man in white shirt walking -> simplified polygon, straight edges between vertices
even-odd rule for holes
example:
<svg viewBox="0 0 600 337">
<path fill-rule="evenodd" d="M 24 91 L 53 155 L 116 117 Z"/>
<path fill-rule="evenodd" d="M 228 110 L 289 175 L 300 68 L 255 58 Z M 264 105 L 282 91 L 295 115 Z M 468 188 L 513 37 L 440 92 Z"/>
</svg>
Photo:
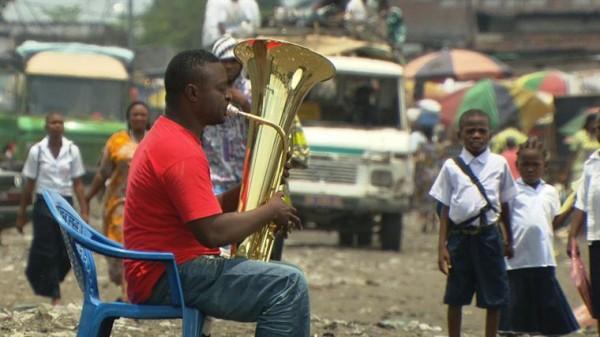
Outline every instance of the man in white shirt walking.
<svg viewBox="0 0 600 337">
<path fill-rule="evenodd" d="M 61 113 L 51 112 L 46 117 L 45 128 L 48 135 L 30 148 L 22 173 L 25 179 L 17 219 L 17 228 L 19 232 L 23 233 L 23 228 L 27 221 L 26 208 L 32 201 L 33 191 L 37 188 L 38 194 L 45 190 L 56 191 L 72 204 L 73 194 L 77 197 L 82 218 L 87 221 L 89 212 L 85 198 L 82 177 L 85 173 L 79 148 L 71 141 L 64 137 L 64 118 Z M 70 269 L 70 264 L 58 224 L 52 218 L 43 199 L 38 195 L 35 201 L 33 209 L 33 238 L 30 249 L 26 271 L 27 277 L 35 293 L 42 296 L 50 297 L 53 305 L 58 304 L 61 298 L 60 289 L 60 284 Z"/>
</svg>

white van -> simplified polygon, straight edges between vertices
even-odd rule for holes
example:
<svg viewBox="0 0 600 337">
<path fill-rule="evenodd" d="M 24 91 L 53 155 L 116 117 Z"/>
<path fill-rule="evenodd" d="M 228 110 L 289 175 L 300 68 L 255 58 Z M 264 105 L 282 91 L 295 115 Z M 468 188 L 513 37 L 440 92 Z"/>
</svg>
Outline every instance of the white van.
<svg viewBox="0 0 600 337">
<path fill-rule="evenodd" d="M 409 206 L 413 188 L 413 165 L 404 100 L 403 68 L 396 63 L 368 58 L 332 56 L 331 60 L 337 69 L 335 78 L 319 84 L 308 94 L 299 110 L 310 151 L 309 168 L 304 170 L 291 170 L 289 182 L 291 197 L 305 224 L 319 228 L 339 231 L 339 243 L 347 247 L 353 244 L 366 245 L 371 243 L 374 229 L 378 229 L 382 249 L 400 251 L 402 232 L 402 214 Z"/>
</svg>

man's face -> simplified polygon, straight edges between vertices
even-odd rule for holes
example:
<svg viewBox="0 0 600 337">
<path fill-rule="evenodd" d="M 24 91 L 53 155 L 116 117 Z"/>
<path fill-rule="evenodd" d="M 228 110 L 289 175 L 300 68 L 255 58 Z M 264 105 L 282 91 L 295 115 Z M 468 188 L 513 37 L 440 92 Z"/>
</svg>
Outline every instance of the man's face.
<svg viewBox="0 0 600 337">
<path fill-rule="evenodd" d="M 227 60 L 222 60 L 221 62 L 223 65 L 226 71 L 227 77 L 229 83 L 233 83 L 235 80 L 239 75 L 242 69 L 242 65 L 235 59 L 229 59 Z"/>
<path fill-rule="evenodd" d="M 47 132 L 49 136 L 54 137 L 59 137 L 63 135 L 64 131 L 64 120 L 63 115 L 54 113 L 49 115 L 46 119 L 46 123 L 45 127 Z"/>
<path fill-rule="evenodd" d="M 478 114 L 474 114 L 464 117 L 460 126 L 459 137 L 468 151 L 475 155 L 482 153 L 487 147 L 490 138 L 489 121 L 486 116 Z"/>
<path fill-rule="evenodd" d="M 200 91 L 199 95 L 200 99 L 196 102 L 197 117 L 201 119 L 204 125 L 211 125 L 220 124 L 224 122 L 225 115 L 227 106 L 230 100 L 230 96 L 228 88 L 226 72 L 221 63 L 208 63 L 203 68 L 205 79 L 204 83 L 197 84 Z"/>
</svg>

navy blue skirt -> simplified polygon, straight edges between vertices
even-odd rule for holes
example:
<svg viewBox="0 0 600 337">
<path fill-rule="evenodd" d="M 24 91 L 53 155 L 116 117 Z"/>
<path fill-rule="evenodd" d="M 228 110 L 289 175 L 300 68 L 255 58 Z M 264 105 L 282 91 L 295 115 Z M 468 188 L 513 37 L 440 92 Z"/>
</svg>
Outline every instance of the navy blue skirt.
<svg viewBox="0 0 600 337">
<path fill-rule="evenodd" d="M 26 276 L 32 288 L 37 295 L 49 297 L 53 299 L 61 299 L 60 284 L 68 273 L 71 267 L 59 225 L 52 217 L 41 195 L 38 195 L 34 204 L 32 220 L 33 224 L 33 239 L 31 243 L 26 270 Z M 70 204 L 72 204 L 72 197 L 65 197 Z"/>
<path fill-rule="evenodd" d="M 571 308 L 555 276 L 555 267 L 539 267 L 537 268 L 526 268 L 507 271 L 510 288 L 509 304 L 502 308 L 499 331 L 507 333 L 523 333 L 545 335 L 564 335 L 578 330 L 579 326 L 574 316 Z"/>
</svg>

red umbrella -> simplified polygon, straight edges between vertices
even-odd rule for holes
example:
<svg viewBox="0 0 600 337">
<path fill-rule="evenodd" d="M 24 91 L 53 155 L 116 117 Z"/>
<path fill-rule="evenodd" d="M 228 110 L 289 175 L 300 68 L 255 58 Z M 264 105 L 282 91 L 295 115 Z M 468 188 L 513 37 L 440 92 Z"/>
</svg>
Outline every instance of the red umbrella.
<svg viewBox="0 0 600 337">
<path fill-rule="evenodd" d="M 407 64 L 405 70 L 405 74 L 407 78 L 414 78 L 420 80 L 442 80 L 448 78 L 453 78 L 457 80 L 476 80 L 484 78 L 500 78 L 509 76 L 512 72 L 509 66 L 489 56 L 478 52 L 462 49 L 444 49 L 440 51 L 427 54 L 417 58 Z"/>
</svg>

